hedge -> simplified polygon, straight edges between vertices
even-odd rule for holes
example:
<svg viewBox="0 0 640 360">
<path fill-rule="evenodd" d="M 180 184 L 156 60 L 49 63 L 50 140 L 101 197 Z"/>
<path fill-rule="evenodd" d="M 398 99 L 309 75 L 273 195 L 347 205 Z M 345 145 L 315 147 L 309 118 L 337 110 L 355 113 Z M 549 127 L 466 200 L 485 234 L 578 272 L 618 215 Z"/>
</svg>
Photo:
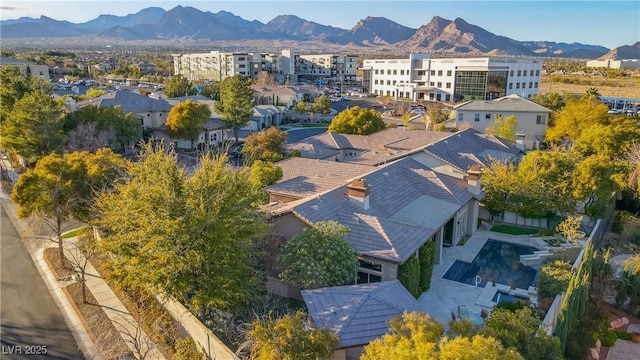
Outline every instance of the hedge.
<svg viewBox="0 0 640 360">
<path fill-rule="evenodd" d="M 428 241 L 419 249 L 420 281 L 420 288 L 422 292 L 424 292 L 430 289 L 431 278 L 432 276 L 435 259 L 435 241 Z"/>
<path fill-rule="evenodd" d="M 405 263 L 400 266 L 399 270 L 398 279 L 411 294 L 417 299 L 422 293 L 420 286 L 420 278 L 421 274 L 420 267 L 420 263 L 419 259 L 415 256 L 411 256 Z"/>
</svg>

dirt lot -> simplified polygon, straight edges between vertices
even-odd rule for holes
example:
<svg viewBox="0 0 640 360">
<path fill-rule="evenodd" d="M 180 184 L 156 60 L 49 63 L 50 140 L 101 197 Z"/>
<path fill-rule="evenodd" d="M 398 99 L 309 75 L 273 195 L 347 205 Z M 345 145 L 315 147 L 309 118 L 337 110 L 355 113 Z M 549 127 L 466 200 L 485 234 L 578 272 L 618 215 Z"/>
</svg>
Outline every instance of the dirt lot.
<svg viewBox="0 0 640 360">
<path fill-rule="evenodd" d="M 540 91 L 543 94 L 553 92 L 561 94 L 568 93 L 583 93 L 588 89 L 592 87 L 596 88 L 601 95 L 606 96 L 610 96 L 640 99 L 640 77 L 626 78 L 618 78 L 614 79 L 601 77 L 588 77 L 566 76 L 566 79 L 570 79 L 578 83 L 551 82 L 551 76 L 542 76 Z"/>
</svg>

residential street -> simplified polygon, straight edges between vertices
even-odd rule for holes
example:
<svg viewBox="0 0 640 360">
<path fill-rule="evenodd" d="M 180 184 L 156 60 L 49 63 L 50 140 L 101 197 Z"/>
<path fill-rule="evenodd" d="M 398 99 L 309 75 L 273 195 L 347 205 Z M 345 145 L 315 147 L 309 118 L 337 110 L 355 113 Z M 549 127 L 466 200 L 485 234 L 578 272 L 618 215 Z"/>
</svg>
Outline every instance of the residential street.
<svg viewBox="0 0 640 360">
<path fill-rule="evenodd" d="M 61 313 L 44 283 L 33 262 L 6 213 L 4 208 L 0 208 L 1 212 L 0 255 L 0 280 L 1 284 L 0 299 L 0 359 L 80 359 L 84 358 Z M 36 353 L 31 355 L 26 353 Z"/>
</svg>

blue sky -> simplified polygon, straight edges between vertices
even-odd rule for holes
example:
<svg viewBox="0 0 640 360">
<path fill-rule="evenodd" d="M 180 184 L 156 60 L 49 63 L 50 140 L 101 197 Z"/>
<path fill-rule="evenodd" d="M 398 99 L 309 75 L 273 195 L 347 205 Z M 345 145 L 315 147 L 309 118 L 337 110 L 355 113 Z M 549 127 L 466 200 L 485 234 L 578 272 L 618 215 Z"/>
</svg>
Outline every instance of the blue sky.
<svg viewBox="0 0 640 360">
<path fill-rule="evenodd" d="M 532 1 L 510 0 L 492 1 L 466 0 L 433 1 L 427 0 L 418 1 L 346 0 L 248 1 L 244 0 L 228 1 L 131 1 L 123 0 L 99 1 L 37 1 L 25 0 L 17 1 L 3 0 L 0 4 L 0 16 L 2 20 L 18 18 L 22 16 L 37 17 L 43 15 L 59 20 L 67 20 L 75 23 L 89 21 L 101 14 L 126 15 L 151 6 L 157 6 L 168 10 L 178 5 L 191 6 L 201 10 L 215 12 L 225 10 L 249 20 L 258 20 L 265 23 L 277 16 L 286 14 L 327 25 L 350 29 L 360 20 L 368 16 L 382 16 L 408 27 L 417 28 L 428 23 L 434 15 L 453 20 L 458 17 L 498 35 L 506 36 L 516 40 L 539 40 L 600 45 L 610 48 L 632 44 L 640 40 L 640 1 Z"/>
</svg>

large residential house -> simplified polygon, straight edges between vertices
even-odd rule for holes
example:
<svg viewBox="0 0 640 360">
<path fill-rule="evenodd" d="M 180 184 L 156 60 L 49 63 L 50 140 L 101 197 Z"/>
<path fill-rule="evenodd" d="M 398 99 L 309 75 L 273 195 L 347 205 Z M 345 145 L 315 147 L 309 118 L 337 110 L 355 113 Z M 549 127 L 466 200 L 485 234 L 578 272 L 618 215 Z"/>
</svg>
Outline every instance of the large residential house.
<svg viewBox="0 0 640 360">
<path fill-rule="evenodd" d="M 40 65 L 34 62 L 28 61 L 5 57 L 0 57 L 0 66 L 14 66 L 20 69 L 24 77 L 25 76 L 34 76 L 39 77 L 45 80 L 50 80 L 49 67 L 46 65 Z"/>
<path fill-rule="evenodd" d="M 271 74 L 281 84 L 298 82 L 300 80 L 310 81 L 316 79 L 332 79 L 339 82 L 346 82 L 355 80 L 357 67 L 357 57 L 352 55 L 330 54 L 306 54 L 302 55 L 290 49 L 285 49 L 280 54 L 239 52 L 226 52 L 212 51 L 208 53 L 173 54 L 174 66 L 174 74 L 181 74 L 191 80 L 209 80 L 218 81 L 238 74 L 256 80 L 260 71 L 265 71 Z"/>
<path fill-rule="evenodd" d="M 305 139 L 288 147 L 301 152 L 302 157 L 286 159 L 276 164 L 283 169 L 283 179 L 263 190 L 271 196 L 265 210 L 270 213 L 273 229 L 289 239 L 322 221 L 335 221 L 351 229 L 345 239 L 359 255 L 360 266 L 354 285 L 305 290 L 299 292 L 308 307 L 313 326 L 334 329 L 341 342 L 331 358 L 337 360 L 358 358 L 364 345 L 387 333 L 388 319 L 414 309 L 416 302 L 398 280 L 399 267 L 412 257 L 417 256 L 425 244 L 432 242 L 435 246 L 434 263 L 440 263 L 444 247 L 456 246 L 464 237 L 475 233 L 480 201 L 484 195 L 481 186 L 482 169 L 495 160 L 506 162 L 517 162 L 522 151 L 513 143 L 469 128 L 455 133 L 387 129 L 367 136 L 326 133 Z M 267 285 L 270 291 L 286 296 L 296 296 L 296 290 L 286 286 L 269 273 Z"/>
<path fill-rule="evenodd" d="M 268 86 L 252 85 L 251 87 L 253 91 L 255 102 L 255 104 L 262 105 L 282 105 L 289 109 L 299 102 L 304 101 L 305 95 L 306 93 L 310 98 L 311 94 L 299 87 L 295 86 L 282 85 Z"/>
<path fill-rule="evenodd" d="M 396 128 L 391 128 L 369 135 L 348 135 L 332 133 L 325 133 L 304 139 L 299 142 L 287 145 L 287 152 L 298 151 L 302 157 L 355 164 L 378 166 L 406 157 L 411 157 L 437 171 L 442 173 L 460 178 L 465 178 L 467 169 L 472 165 L 477 165 L 483 167 L 489 166 L 492 160 L 517 162 L 522 151 L 512 142 L 482 133 L 472 128 L 465 129 L 454 133 L 430 131 L 407 130 Z"/>
<path fill-rule="evenodd" d="M 73 103 L 68 104 L 70 111 L 75 111 L 75 108 L 81 108 L 85 106 L 92 105 L 99 107 L 120 106 L 124 114 L 131 113 L 136 117 L 140 119 L 142 128 L 156 128 L 165 123 L 168 115 L 172 107 L 166 100 L 147 97 L 134 92 L 115 90 L 94 98 Z"/>
<path fill-rule="evenodd" d="M 414 100 L 429 100 L 449 102 L 456 102 L 472 100 L 490 100 L 513 94 L 517 94 L 527 98 L 539 92 L 542 61 L 538 59 L 487 57 L 473 58 L 447 58 L 431 59 L 425 54 L 410 54 L 408 58 L 388 59 L 367 59 L 363 61 L 363 89 L 372 94 Z"/>
<path fill-rule="evenodd" d="M 517 127 L 516 134 L 519 138 L 518 141 L 523 141 L 524 147 L 528 149 L 538 149 L 541 143 L 544 139 L 544 134 L 547 128 L 549 117 L 552 111 L 540 105 L 517 95 L 514 94 L 492 100 L 473 100 L 454 106 L 455 118 L 454 122 L 456 127 L 471 127 L 482 132 L 499 116 L 506 118 L 510 116 L 515 116 L 517 120 Z"/>
</svg>

